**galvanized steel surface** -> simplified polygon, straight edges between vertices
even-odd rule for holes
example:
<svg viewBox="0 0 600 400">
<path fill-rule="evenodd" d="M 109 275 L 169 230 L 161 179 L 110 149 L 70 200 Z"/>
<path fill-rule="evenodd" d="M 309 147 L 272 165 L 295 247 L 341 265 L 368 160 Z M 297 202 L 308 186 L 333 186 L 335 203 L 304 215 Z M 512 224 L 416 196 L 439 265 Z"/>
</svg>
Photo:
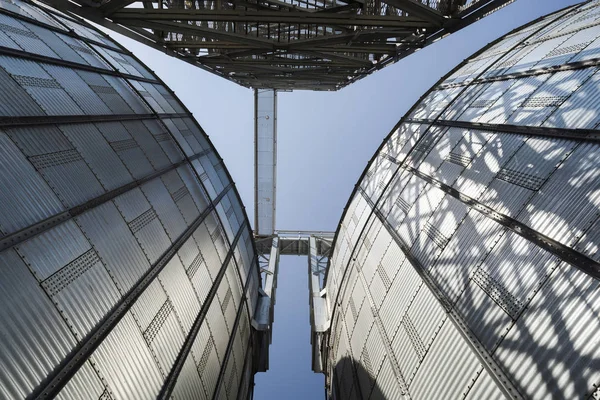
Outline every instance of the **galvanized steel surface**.
<svg viewBox="0 0 600 400">
<path fill-rule="evenodd" d="M 598 128 L 598 75 L 596 62 L 577 63 L 600 58 L 600 3 L 594 0 L 545 17 L 505 36 L 467 60 L 439 82 L 403 118 L 372 159 L 347 206 L 337 233 L 326 282 L 328 301 L 332 311 L 327 372 L 331 377 L 327 395 L 332 398 L 400 398 L 402 394 L 419 400 L 440 397 L 440 387 L 431 382 L 443 382 L 444 398 L 593 398 L 598 395 L 600 355 L 593 333 L 600 329 L 598 316 L 600 224 L 598 142 L 586 138 Z M 550 127 L 561 129 L 546 135 L 543 129 L 527 132 L 527 128 Z M 577 129 L 587 129 L 585 137 Z"/>
<path fill-rule="evenodd" d="M 192 350 L 186 356 L 183 368 L 168 378 L 176 380 L 176 393 L 183 398 L 212 397 L 220 370 L 226 371 L 223 384 L 236 386 L 220 391 L 235 399 L 241 385 L 240 399 L 252 392 L 252 353 L 247 346 L 253 333 L 249 323 L 256 306 L 260 281 L 247 217 L 220 158 L 192 116 L 155 75 L 118 45 L 91 26 L 33 3 L 0 0 L 0 117 L 28 117 L 27 126 L 7 125 L 0 133 L 0 239 L 6 239 L 0 258 L 0 398 L 38 397 L 124 399 L 149 399 L 158 396 L 195 323 L 202 322 Z M 228 339 L 232 344 L 228 365 L 221 365 Z M 219 276 L 223 277 L 217 297 L 209 295 L 221 281 L 213 282 Z M 63 122 L 40 119 L 44 116 L 63 117 Z M 208 319 L 197 319 L 202 310 L 210 310 Z M 132 116 L 119 122 L 113 116 L 127 114 Z M 83 343 L 96 346 L 88 350 L 80 348 Z M 106 316 L 119 316 L 113 325 Z M 236 310 L 240 310 L 236 326 L 233 330 Z M 74 361 L 73 352 L 86 357 Z M 98 327 L 112 326 L 107 333 Z"/>
</svg>

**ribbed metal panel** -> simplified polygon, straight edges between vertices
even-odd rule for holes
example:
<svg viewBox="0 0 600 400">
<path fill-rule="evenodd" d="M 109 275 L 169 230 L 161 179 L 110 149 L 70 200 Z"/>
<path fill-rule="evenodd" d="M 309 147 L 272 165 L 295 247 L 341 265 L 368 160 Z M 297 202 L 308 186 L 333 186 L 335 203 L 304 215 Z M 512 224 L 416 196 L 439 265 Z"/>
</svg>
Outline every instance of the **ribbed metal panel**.
<svg viewBox="0 0 600 400">
<path fill-rule="evenodd" d="M 524 213 L 517 218 L 539 231 L 566 244 L 571 245 L 589 227 L 593 220 L 592 216 L 600 203 L 595 189 L 600 172 L 596 162 L 599 149 L 596 145 L 587 144 L 579 146 L 550 178 L 542 191 L 538 192 L 531 202 L 529 213 Z M 556 202 L 555 198 L 560 198 L 561 202 Z"/>
<path fill-rule="evenodd" d="M 485 258 L 503 230 L 500 225 L 476 212 L 470 211 L 438 259 L 436 264 L 430 271 L 438 286 L 445 294 L 451 302 L 455 301 L 462 291 L 474 270 Z"/>
<path fill-rule="evenodd" d="M 385 323 L 383 324 L 389 337 L 393 337 L 401 322 L 403 317 L 416 293 L 422 284 L 422 280 L 413 268 L 405 262 L 400 268 L 394 279 L 387 293 L 379 311 L 381 318 Z M 393 243 L 390 247 L 397 246 Z"/>
<path fill-rule="evenodd" d="M 6 33 L 19 47 L 28 52 L 50 57 L 57 57 L 56 53 L 36 35 L 28 29 L 26 23 L 21 23 L 15 19 L 8 16 L 2 15 L 0 18 L 0 23 L 8 25 L 11 29 L 5 28 Z"/>
<path fill-rule="evenodd" d="M 494 382 L 487 370 L 481 368 L 476 374 L 475 381 L 468 389 L 464 398 L 466 400 L 487 399 L 492 400 L 501 400 L 506 398 L 494 383 Z"/>
<path fill-rule="evenodd" d="M 35 156 L 29 158 L 30 162 L 37 168 L 40 174 L 53 189 L 54 192 L 64 205 L 69 207 L 73 207 L 84 203 L 103 194 L 105 190 L 94 173 L 78 151 L 74 148 L 63 152 L 58 152 Z"/>
<path fill-rule="evenodd" d="M 121 113 L 125 114 L 128 113 L 145 114 L 151 112 L 151 111 L 138 95 L 132 90 L 125 79 L 119 78 L 112 76 L 103 76 L 109 85 L 109 88 L 113 88 L 116 92 L 115 94 L 107 93 L 106 95 L 105 102 L 112 103 L 121 99 L 125 105 L 121 105 L 119 109 L 111 108 L 114 113 Z"/>
<path fill-rule="evenodd" d="M 481 115 L 482 115 L 493 106 L 495 102 L 502 98 L 502 97 L 508 89 L 514 82 L 507 80 L 505 81 L 499 81 L 490 83 L 487 87 L 478 94 L 459 117 L 458 120 L 465 121 L 477 121 Z"/>
<path fill-rule="evenodd" d="M 391 345 L 396 360 L 398 360 L 398 365 L 405 379 L 407 384 L 411 383 L 415 375 L 424 355 L 422 342 L 416 348 L 412 340 L 416 335 L 409 335 L 415 332 L 408 318 L 402 318 L 402 322 L 398 327 L 392 338 Z"/>
<path fill-rule="evenodd" d="M 507 123 L 513 124 L 533 126 L 539 126 L 579 88 L 596 71 L 590 68 L 571 71 L 564 71 L 553 74 L 515 111 L 507 121 Z"/>
<path fill-rule="evenodd" d="M 444 195 L 440 190 L 428 184 L 419 195 L 410 211 L 408 213 L 402 224 L 397 230 L 402 239 L 407 246 L 411 246 L 424 227 L 428 218 L 433 212 L 442 199 Z M 420 186 L 418 182 L 415 182 L 415 189 Z M 410 187 L 404 191 L 413 189 Z"/>
<path fill-rule="evenodd" d="M 242 293 L 243 289 L 240 283 L 238 276 L 241 273 L 235 262 L 231 266 L 234 267 L 227 270 L 225 275 L 229 283 L 232 294 L 232 298 L 231 301 L 236 311 L 242 302 Z"/>
<path fill-rule="evenodd" d="M 209 291 L 213 281 L 205 260 L 203 257 L 202 253 L 198 253 L 197 257 L 195 258 L 193 263 L 188 271 L 188 275 L 201 302 L 204 301 Z"/>
<path fill-rule="evenodd" d="M 198 335 L 194 341 L 192 351 L 198 372 L 201 377 L 202 384 L 204 389 L 204 393 L 198 393 L 197 397 L 210 399 L 213 395 L 221 365 L 220 360 L 215 350 L 214 341 L 214 337 L 206 321 L 201 327 Z"/>
<path fill-rule="evenodd" d="M 84 338 L 92 329 L 117 302 L 122 297 L 95 251 L 90 249 L 60 269 L 41 283 L 42 287 L 51 298 L 60 312 L 66 319 L 78 339 Z M 46 251 L 62 251 L 63 245 L 46 248 Z"/>
<path fill-rule="evenodd" d="M 460 90 L 455 88 L 435 90 L 428 94 L 427 96 L 410 115 L 410 117 L 415 118 L 433 119 L 437 118 L 444 109 L 458 94 Z M 406 138 L 402 141 L 404 142 L 408 136 L 405 135 L 401 126 L 397 131 L 400 136 Z"/>
<path fill-rule="evenodd" d="M 199 192 L 197 181 L 191 182 L 189 186 L 184 183 L 181 178 L 181 174 L 187 174 L 188 171 L 186 167 L 181 167 L 172 173 L 173 180 L 176 184 L 177 188 L 172 183 L 170 188 L 169 186 L 169 191 L 174 201 L 184 220 L 186 225 L 188 225 L 197 218 L 200 212 L 195 202 L 191 191 Z M 165 184 L 167 184 L 172 181 L 166 177 L 162 179 Z"/>
<path fill-rule="evenodd" d="M 30 267 L 34 275 L 40 282 L 45 280 L 63 267 L 91 249 L 91 246 L 77 225 L 72 221 L 68 221 L 25 242 L 18 247 L 18 251 L 25 261 Z M 51 251 L 55 249 L 59 249 L 59 251 Z"/>
<path fill-rule="evenodd" d="M 393 281 L 398 273 L 398 271 L 402 268 L 404 263 L 406 259 L 405 255 L 395 242 L 390 242 L 390 244 L 381 260 L 380 266 L 378 266 L 378 270 L 380 269 L 384 272 L 378 272 L 380 275 L 387 276 L 391 282 Z M 387 234 L 387 230 L 383 230 L 382 236 L 383 235 Z"/>
<path fill-rule="evenodd" d="M 573 39 L 580 39 L 579 35 L 585 36 L 581 38 L 585 44 L 585 40 L 593 36 L 594 38 L 588 45 L 571 59 L 570 58 L 570 62 L 583 61 L 598 58 L 598 54 L 600 53 L 600 39 L 598 39 L 598 35 L 593 28 L 588 29 L 590 30 L 585 30 L 573 36 Z"/>
<path fill-rule="evenodd" d="M 5 133 L 0 132 L 0 158 L 2 162 L 2 174 L 0 174 L 0 186 L 6 190 L 0 190 L 0 225 L 5 234 L 14 232 L 34 223 L 61 212 L 63 208 L 59 200 L 52 192 L 50 188 L 36 172 L 32 166 Z"/>
<path fill-rule="evenodd" d="M 393 220 L 395 225 L 402 221 L 409 209 L 409 204 L 403 200 L 399 200 L 399 197 L 411 176 L 405 169 L 399 169 L 394 177 L 380 202 L 379 208 L 382 212 L 389 220 Z"/>
<path fill-rule="evenodd" d="M 510 302 L 505 299 L 511 295 L 506 294 L 504 299 L 498 294 L 504 291 L 501 285 L 497 283 L 495 285 L 483 279 L 472 279 L 463 289 L 463 291 L 455 306 L 467 322 L 474 333 L 481 342 L 488 350 L 492 351 L 506 333 L 512 324 L 512 320 L 511 314 L 517 316 L 519 311 L 509 306 L 518 302 L 516 301 Z M 497 304 L 496 301 L 501 302 L 507 310 L 512 311 L 510 314 Z M 496 295 L 492 298 L 490 295 Z"/>
<path fill-rule="evenodd" d="M 25 155 L 29 157 L 51 153 L 65 151 L 73 149 L 73 146 L 64 134 L 55 126 L 41 126 L 37 127 L 15 128 L 6 128 L 6 133 Z"/>
<path fill-rule="evenodd" d="M 364 276 L 366 281 L 370 282 L 376 274 L 377 269 L 380 264 L 384 254 L 392 241 L 391 236 L 383 229 L 381 229 L 381 223 L 378 223 L 378 230 L 375 235 L 371 236 L 373 242 L 364 264 L 362 265 L 361 272 Z"/>
<path fill-rule="evenodd" d="M 160 389 L 163 379 L 139 328 L 132 315 L 128 314 L 120 322 L 94 353 L 91 358 L 117 398 L 143 399 L 156 397 Z"/>
<path fill-rule="evenodd" d="M 189 331 L 196 317 L 200 310 L 200 303 L 183 267 L 178 257 L 173 257 L 159 276 L 159 278 L 172 304 L 185 333 Z"/>
<path fill-rule="evenodd" d="M 104 43 L 104 44 L 113 48 L 118 49 L 119 47 L 117 44 L 110 40 L 109 40 L 99 32 L 92 29 L 88 26 L 83 25 L 82 23 L 76 22 L 70 18 L 61 18 L 60 21 L 61 23 L 66 25 L 77 33 L 81 37 Z"/>
<path fill-rule="evenodd" d="M 121 161 L 135 180 L 149 175 L 155 171 L 152 165 L 145 154 L 140 144 L 127 130 L 120 122 L 106 122 L 95 124 L 95 127 L 100 131 L 104 138 L 117 154 Z"/>
<path fill-rule="evenodd" d="M 90 362 L 88 362 L 82 366 L 80 370 L 76 374 L 66 385 L 56 398 L 59 400 L 66 400 L 86 398 L 100 398 L 105 393 L 110 393 L 108 388 L 103 384 Z"/>
<path fill-rule="evenodd" d="M 597 218 L 594 223 L 590 226 L 589 230 L 583 235 L 578 243 L 573 247 L 577 250 L 594 260 L 600 261 L 600 219 Z"/>
<path fill-rule="evenodd" d="M 124 121 L 123 124 L 127 130 L 140 146 L 144 153 L 156 170 L 162 169 L 170 164 L 182 160 L 180 153 L 176 159 L 170 159 L 165 152 L 164 148 L 174 148 L 175 145 L 172 139 L 157 121 L 148 120 L 142 121 Z"/>
<path fill-rule="evenodd" d="M 188 189 L 190 195 L 199 211 L 203 211 L 206 207 L 209 201 L 207 195 L 204 191 L 202 187 L 198 183 L 198 179 L 195 175 L 192 169 L 189 165 L 187 165 L 178 169 L 178 173 Z"/>
<path fill-rule="evenodd" d="M 47 115 L 74 115 L 83 114 L 82 110 L 73 100 L 56 80 L 43 69 L 43 64 L 39 64 L 34 61 L 5 56 L 0 56 L 0 66 L 6 70 L 12 77 L 42 108 Z"/>
<path fill-rule="evenodd" d="M 148 328 L 161 308 L 168 300 L 167 296 L 160 281 L 155 279 L 141 295 L 132 307 L 132 312 L 135 316 L 136 321 L 139 326 L 141 331 L 145 332 Z"/>
<path fill-rule="evenodd" d="M 184 341 L 186 332 L 182 331 L 177 312 L 172 302 L 169 301 L 164 304 L 156 315 L 152 323 L 144 333 L 144 337 L 148 346 L 154 354 L 161 371 L 170 371 Z"/>
<path fill-rule="evenodd" d="M 67 325 L 48 297 L 41 289 L 37 281 L 13 249 L 0 253 L 0 300 L 3 305 L 0 309 L 0 335 L 3 349 L 0 353 L 0 363 L 3 377 L 0 392 L 4 398 L 25 398 L 38 384 L 68 353 L 75 344 L 75 340 Z"/>
<path fill-rule="evenodd" d="M 594 73 L 586 82 L 580 82 L 580 86 L 548 119 L 544 124 L 544 126 L 564 128 L 593 128 L 597 126 L 599 120 L 595 111 L 595 105 L 599 100 L 598 84 L 600 77 L 599 73 Z M 596 72 L 596 69 L 588 68 L 587 71 Z"/>
<path fill-rule="evenodd" d="M 173 393 L 173 397 L 179 399 L 187 400 L 204 399 L 208 398 L 204 392 L 204 388 L 193 357 L 191 353 L 186 359 L 182 370 L 175 386 Z"/>
<path fill-rule="evenodd" d="M 85 114 L 109 114 L 110 110 L 100 98 L 75 71 L 68 68 L 50 65 L 45 65 L 44 68 L 68 94 L 77 104 L 81 108 Z"/>
<path fill-rule="evenodd" d="M 111 190 L 123 185 L 132 181 L 131 176 L 113 149 L 104 138 L 100 132 L 94 125 L 88 124 L 80 125 L 64 125 L 59 127 L 78 150 L 106 190 Z"/>
<path fill-rule="evenodd" d="M 63 60 L 85 65 L 90 65 L 76 50 L 76 48 L 69 46 L 70 41 L 63 39 L 65 36 L 57 32 L 51 31 L 48 29 L 40 26 L 27 23 L 23 24 L 37 36 Z"/>
<path fill-rule="evenodd" d="M 142 190 L 156 212 L 158 218 L 162 223 L 168 236 L 172 241 L 180 235 L 184 231 L 187 226 L 174 200 L 161 179 L 155 179 L 142 186 Z"/>
<path fill-rule="evenodd" d="M 31 18 L 36 19 L 44 23 L 60 29 L 64 30 L 66 29 L 56 21 L 51 18 L 48 14 L 41 9 L 33 5 L 19 2 L 0 1 L 0 8 L 2 8 L 23 16 Z"/>
<path fill-rule="evenodd" d="M 243 374 L 243 366 L 245 355 L 245 348 L 248 341 L 244 341 L 247 332 L 249 328 L 249 322 L 248 324 L 247 314 L 243 313 L 243 314 L 240 318 L 238 329 L 233 343 L 232 352 L 233 357 L 236 361 L 236 371 L 237 375 L 241 377 Z"/>
<path fill-rule="evenodd" d="M 566 265 L 562 264 L 536 296 L 524 314 L 510 330 L 496 352 L 498 357 L 512 374 L 520 377 L 526 395 L 538 398 L 562 396 L 573 398 L 581 397 L 586 398 L 594 391 L 597 380 L 599 349 L 597 343 L 599 299 L 598 281 Z"/>
<path fill-rule="evenodd" d="M 502 134 L 490 134 L 490 137 L 484 145 L 479 154 L 475 155 L 470 164 L 460 175 L 453 186 L 465 194 L 473 198 L 478 199 L 503 166 L 510 160 L 513 155 L 522 145 L 526 138 L 520 135 Z M 475 135 L 480 135 L 479 131 L 472 133 Z"/>
<path fill-rule="evenodd" d="M 587 28 L 565 36 L 566 40 L 549 53 L 536 64 L 534 68 L 547 67 L 564 64 L 569 62 L 581 60 L 587 58 L 596 58 L 592 56 L 598 53 L 594 52 L 594 47 L 589 45 L 597 38 L 598 34 L 594 28 Z"/>
<path fill-rule="evenodd" d="M 222 307 L 222 299 L 217 296 L 209 308 L 206 320 L 208 323 L 213 337 L 216 353 L 221 361 L 225 355 L 225 352 L 230 335 L 228 326 Z M 226 280 L 222 280 L 219 289 L 222 287 L 227 291 L 228 284 Z"/>
<path fill-rule="evenodd" d="M 473 103 L 473 101 L 490 87 L 490 83 L 478 84 L 470 85 L 465 88 L 463 87 L 459 95 L 453 101 L 440 115 L 440 119 L 447 120 L 457 120 L 462 113 Z"/>
<path fill-rule="evenodd" d="M 193 154 L 197 153 L 203 150 L 201 146 L 200 146 L 194 138 L 193 142 L 187 140 L 187 136 L 189 137 L 191 132 L 180 129 L 175 122 L 178 119 L 163 119 L 162 121 L 168 130 L 173 136 L 185 153 L 185 154 L 189 156 Z M 167 112 L 174 112 L 173 110 L 171 111 L 164 111 Z"/>
<path fill-rule="evenodd" d="M 478 122 L 491 123 L 507 123 L 513 114 L 532 94 L 539 87 L 550 77 L 550 74 L 535 76 L 518 79 L 514 80 L 514 84 L 509 88 L 503 96 L 499 99 L 479 118 Z"/>
<path fill-rule="evenodd" d="M 220 224 L 211 229 L 210 234 L 218 254 L 222 260 L 224 260 L 228 251 L 228 241 L 225 233 L 222 228 Z M 212 216 L 206 217 L 208 222 Z"/>
<path fill-rule="evenodd" d="M 221 260 L 217 252 L 213 241 L 211 240 L 210 233 L 206 224 L 204 223 L 198 227 L 193 236 L 197 243 L 203 258 L 206 264 L 211 277 L 215 278 L 216 277 L 221 266 Z"/>
<path fill-rule="evenodd" d="M 422 287 L 417 293 L 412 301 L 406 313 L 404 318 L 410 321 L 422 344 L 425 348 L 429 347 L 433 341 L 445 317 L 445 311 L 435 299 L 433 295 L 426 287 Z"/>
<path fill-rule="evenodd" d="M 444 396 L 451 398 L 459 398 L 470 383 L 471 378 L 480 367 L 476 357 L 468 347 L 458 332 L 450 322 L 446 321 L 442 326 L 409 388 L 412 398 L 432 398 L 437 396 L 439 388 L 435 385 L 431 385 L 430 377 L 435 376 L 441 381 L 446 382 Z"/>
<path fill-rule="evenodd" d="M 234 231 L 228 218 L 228 214 L 230 213 L 231 208 L 228 200 L 225 196 L 222 201 L 216 208 L 217 213 L 222 224 L 222 227 L 226 237 L 231 241 L 235 236 Z"/>
<path fill-rule="evenodd" d="M 231 286 L 228 279 L 224 278 L 218 290 L 217 295 L 218 301 L 221 307 L 221 313 L 224 318 L 226 328 L 226 332 L 223 333 L 229 336 L 233 335 L 233 328 L 236 315 L 236 311 L 235 304 L 232 298 L 233 296 Z"/>
<path fill-rule="evenodd" d="M 45 114 L 43 110 L 25 90 L 21 85 L 19 85 L 3 67 L 2 63 L 2 59 L 0 56 L 0 89 L 6 100 L 0 103 L 0 115 L 5 116 L 21 116 L 25 115 L 32 116 L 44 115 Z"/>
<path fill-rule="evenodd" d="M 398 395 L 399 389 L 394 373 L 388 358 L 385 358 L 383 362 L 376 380 L 375 388 L 372 394 L 372 399 L 389 399 L 393 398 Z"/>
<path fill-rule="evenodd" d="M 521 52 L 515 63 L 504 71 L 503 70 L 503 75 L 521 72 L 537 66 L 539 60 L 546 57 L 559 46 L 567 40 L 570 36 L 558 36 L 560 37 L 548 38 L 543 41 L 534 43 L 524 48 Z"/>
<path fill-rule="evenodd" d="M 168 249 L 171 244 L 171 240 L 166 233 L 165 228 L 162 222 L 158 217 L 156 210 L 152 207 L 131 221 L 128 222 L 128 227 L 133 233 L 149 262 L 153 263 Z"/>
<path fill-rule="evenodd" d="M 91 45 L 81 40 L 64 35 L 60 35 L 60 38 L 70 47 L 82 58 L 84 59 L 86 63 L 90 65 L 98 68 L 110 70 L 111 68 L 109 64 L 103 59 L 99 55 L 93 45 Z M 80 75 L 81 73 L 79 70 L 78 72 Z"/>
<path fill-rule="evenodd" d="M 122 292 L 129 290 L 132 286 L 148 268 L 150 264 L 128 226 L 115 206 L 109 203 L 101 206 L 79 217 L 78 221 L 82 229 L 102 259 Z"/>
</svg>

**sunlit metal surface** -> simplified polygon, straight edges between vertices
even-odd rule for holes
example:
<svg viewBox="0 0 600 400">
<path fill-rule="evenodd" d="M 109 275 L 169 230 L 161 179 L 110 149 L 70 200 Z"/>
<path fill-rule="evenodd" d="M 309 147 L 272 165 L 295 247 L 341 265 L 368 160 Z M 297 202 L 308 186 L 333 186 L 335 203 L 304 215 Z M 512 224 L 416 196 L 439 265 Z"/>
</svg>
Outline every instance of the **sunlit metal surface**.
<svg viewBox="0 0 600 400">
<path fill-rule="evenodd" d="M 250 398 L 253 388 L 254 360 L 262 357 L 251 324 L 257 305 L 261 283 L 250 225 L 230 177 L 205 133 L 170 89 L 126 50 L 86 23 L 28 2 L 0 0 L 0 263 L 0 399 L 32 398 L 89 399 L 172 398 L 192 399 L 217 397 Z"/>
<path fill-rule="evenodd" d="M 596 1 L 571 7 L 535 21 L 488 45 L 443 78 L 402 118 L 370 162 L 345 209 L 335 240 L 325 287 L 331 312 L 331 327 L 326 340 L 326 380 L 330 399 L 408 397 L 416 399 L 444 398 L 598 398 L 600 351 L 595 339 L 600 326 L 600 243 L 600 175 L 599 116 L 600 4 Z"/>
<path fill-rule="evenodd" d="M 255 89 L 255 130 L 254 134 L 255 152 L 255 212 L 254 231 L 257 236 L 268 236 L 274 234 L 276 218 L 276 189 L 277 167 L 277 94 L 276 90 L 260 89 Z"/>
<path fill-rule="evenodd" d="M 337 90 L 408 55 L 440 38 L 474 22 L 513 0 L 364 0 L 354 1 L 332 0 L 170 0 L 148 1 L 116 0 L 103 1 L 85 0 L 45 0 L 50 4 L 64 11 L 72 12 L 247 87 L 275 89 Z"/>
</svg>

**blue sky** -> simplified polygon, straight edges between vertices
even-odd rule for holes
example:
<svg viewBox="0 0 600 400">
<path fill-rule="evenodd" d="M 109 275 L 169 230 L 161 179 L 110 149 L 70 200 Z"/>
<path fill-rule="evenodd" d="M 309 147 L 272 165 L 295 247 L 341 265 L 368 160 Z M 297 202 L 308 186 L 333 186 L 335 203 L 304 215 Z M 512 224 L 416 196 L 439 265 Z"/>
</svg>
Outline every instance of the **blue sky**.
<svg viewBox="0 0 600 400">
<path fill-rule="evenodd" d="M 338 92 L 315 92 L 299 91 L 278 94 L 278 159 L 277 228 L 284 230 L 314 230 L 335 231 L 343 209 L 360 174 L 381 142 L 406 111 L 442 76 L 464 59 L 499 36 L 537 17 L 578 2 L 566 0 L 517 0 L 500 11 Z M 191 111 L 210 137 L 223 159 L 236 184 L 251 220 L 253 207 L 253 92 L 111 32 L 112 37 L 118 40 L 150 67 L 170 86 Z M 324 379 L 310 370 L 310 345 L 308 307 L 307 258 L 289 256 L 281 258 L 273 339 L 269 372 L 256 375 L 255 400 L 287 400 L 324 399 Z"/>
</svg>

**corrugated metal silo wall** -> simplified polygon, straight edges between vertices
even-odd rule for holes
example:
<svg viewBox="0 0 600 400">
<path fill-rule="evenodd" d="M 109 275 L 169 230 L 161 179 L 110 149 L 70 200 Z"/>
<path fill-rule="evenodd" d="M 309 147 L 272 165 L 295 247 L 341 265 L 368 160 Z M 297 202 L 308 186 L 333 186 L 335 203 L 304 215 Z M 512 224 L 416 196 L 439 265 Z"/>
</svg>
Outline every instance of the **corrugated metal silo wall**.
<svg viewBox="0 0 600 400">
<path fill-rule="evenodd" d="M 246 398 L 252 386 L 252 349 L 250 321 L 255 310 L 259 281 L 255 252 L 248 221 L 233 183 L 216 151 L 189 112 L 165 85 L 125 49 L 87 24 L 31 3 L 14 0 L 0 0 L 0 305 L 0 398 L 121 399 L 150 399 L 173 394 L 177 399 Z"/>
<path fill-rule="evenodd" d="M 600 2 L 595 1 L 557 12 L 514 31 L 475 54 L 438 83 L 403 118 L 373 158 L 349 202 L 339 227 L 327 279 L 327 295 L 332 313 L 332 326 L 329 338 L 328 371 L 331 377 L 330 397 L 338 399 L 457 398 L 482 399 L 505 398 L 600 398 L 600 284 L 600 151 L 598 129 L 600 121 Z"/>
</svg>

